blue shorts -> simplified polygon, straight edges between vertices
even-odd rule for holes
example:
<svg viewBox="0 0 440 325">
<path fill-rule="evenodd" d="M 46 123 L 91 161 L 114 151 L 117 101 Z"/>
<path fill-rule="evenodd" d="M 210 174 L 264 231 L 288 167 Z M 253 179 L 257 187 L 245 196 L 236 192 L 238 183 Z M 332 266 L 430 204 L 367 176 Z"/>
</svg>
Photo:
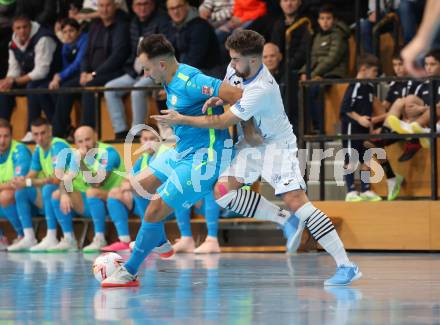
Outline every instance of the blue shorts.
<svg viewBox="0 0 440 325">
<path fill-rule="evenodd" d="M 166 163 L 167 174 L 166 179 L 158 189 L 157 192 L 167 205 L 174 209 L 189 208 L 212 191 L 215 184 L 224 166 L 217 161 L 209 162 L 193 159 L 195 155 L 190 155 L 178 160 L 169 159 Z"/>
<path fill-rule="evenodd" d="M 168 175 L 172 174 L 172 167 L 171 162 L 177 160 L 177 153 L 175 149 L 171 148 L 170 149 L 155 157 L 153 161 L 148 165 L 154 176 L 155 176 L 163 183 L 168 179 Z"/>
</svg>

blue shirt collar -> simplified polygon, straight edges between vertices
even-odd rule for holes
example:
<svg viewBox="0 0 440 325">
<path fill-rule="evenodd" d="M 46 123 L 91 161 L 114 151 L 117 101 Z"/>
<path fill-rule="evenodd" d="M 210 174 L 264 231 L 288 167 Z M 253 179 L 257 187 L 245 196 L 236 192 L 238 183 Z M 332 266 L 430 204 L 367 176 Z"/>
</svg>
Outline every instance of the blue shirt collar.
<svg viewBox="0 0 440 325">
<path fill-rule="evenodd" d="M 263 68 L 263 64 L 262 63 L 258 71 L 257 72 L 252 78 L 244 80 L 243 78 L 243 84 L 246 85 L 250 83 L 254 80 L 255 80 L 258 75 L 259 75 Z"/>
</svg>

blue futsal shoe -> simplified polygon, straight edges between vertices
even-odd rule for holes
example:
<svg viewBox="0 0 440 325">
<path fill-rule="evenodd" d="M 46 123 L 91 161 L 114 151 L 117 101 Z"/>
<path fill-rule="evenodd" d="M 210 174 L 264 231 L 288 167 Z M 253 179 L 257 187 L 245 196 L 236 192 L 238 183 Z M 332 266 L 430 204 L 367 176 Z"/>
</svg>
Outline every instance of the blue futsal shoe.
<svg viewBox="0 0 440 325">
<path fill-rule="evenodd" d="M 288 253 L 295 253 L 298 249 L 301 243 L 302 234 L 304 229 L 304 223 L 299 220 L 294 214 L 290 214 L 292 215 L 286 221 L 283 227 L 284 236 L 286 237 L 287 241 L 286 245 Z"/>
<path fill-rule="evenodd" d="M 354 281 L 360 278 L 361 278 L 362 274 L 359 269 L 357 265 L 353 263 L 353 265 L 351 266 L 346 266 L 344 265 L 337 267 L 335 274 L 330 278 L 325 281 L 324 284 L 326 286 L 342 286 L 349 285 Z"/>
</svg>

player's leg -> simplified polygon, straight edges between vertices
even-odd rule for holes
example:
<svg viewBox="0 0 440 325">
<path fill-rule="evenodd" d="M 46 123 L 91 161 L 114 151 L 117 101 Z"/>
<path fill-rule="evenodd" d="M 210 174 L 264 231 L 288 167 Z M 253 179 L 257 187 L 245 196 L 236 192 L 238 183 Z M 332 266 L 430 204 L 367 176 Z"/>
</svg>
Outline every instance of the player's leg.
<svg viewBox="0 0 440 325">
<path fill-rule="evenodd" d="M 292 242 L 287 244 L 297 248 L 300 242 L 303 227 L 307 227 L 313 237 L 333 258 L 337 265 L 337 270 L 335 275 L 329 279 L 325 281 L 324 285 L 347 285 L 362 276 L 357 266 L 349 260 L 342 242 L 339 237 L 335 229 L 333 224 L 326 214 L 314 206 L 308 199 L 305 191 L 301 190 L 287 192 L 283 194 L 283 200 L 288 206 L 290 210 L 294 212 L 299 221 L 297 235 L 292 238 Z"/>
<path fill-rule="evenodd" d="M 193 253 L 199 254 L 220 253 L 220 247 L 218 241 L 218 221 L 220 213 L 221 208 L 215 201 L 214 193 L 210 192 L 204 199 L 204 204 L 205 218 L 208 232 L 207 236 L 205 240 Z"/>
<path fill-rule="evenodd" d="M 18 241 L 24 237 L 23 228 L 20 221 L 16 207 L 15 196 L 13 190 L 4 190 L 0 192 L 0 205 L 5 218 L 6 217 L 11 224 L 15 231 L 17 236 Z"/>
<path fill-rule="evenodd" d="M 112 251 L 127 252 L 131 249 L 129 248 L 130 238 L 128 224 L 128 217 L 132 207 L 132 195 L 130 191 L 124 191 L 122 187 L 118 187 L 110 190 L 108 194 L 107 202 L 107 208 L 109 215 L 115 226 L 118 235 L 119 241 L 107 246 L 103 247 L 101 251 Z"/>
<path fill-rule="evenodd" d="M 73 231 L 73 224 L 72 220 L 75 213 L 73 209 L 69 212 L 65 213 L 61 210 L 60 203 L 60 192 L 61 191 L 57 190 L 52 193 L 52 198 L 51 202 L 53 210 L 58 222 L 60 225 L 63 232 L 63 237 L 58 245 L 48 250 L 48 251 L 53 252 L 57 252 L 78 251 L 78 244 Z M 73 208 L 77 207 L 76 208 L 78 212 L 83 210 L 82 205 L 83 205 L 81 193 L 79 192 L 73 192 L 68 194 L 72 201 Z"/>
<path fill-rule="evenodd" d="M 23 226 L 24 236 L 23 240 L 15 244 L 8 247 L 8 251 L 28 251 L 29 249 L 37 244 L 33 227 L 32 222 L 32 214 L 33 206 L 37 200 L 38 192 L 35 187 L 26 187 L 15 192 L 15 199 L 17 207 L 17 211 L 22 225 Z"/>
<path fill-rule="evenodd" d="M 87 246 L 83 248 L 83 252 L 88 253 L 100 251 L 103 247 L 108 246 L 104 236 L 105 230 L 105 226 L 107 211 L 105 202 L 108 195 L 108 191 L 96 188 L 89 188 L 86 192 L 86 204 L 90 212 L 93 221 L 95 233 L 92 243 Z"/>
<path fill-rule="evenodd" d="M 41 192 L 42 208 L 43 208 L 46 220 L 47 226 L 47 232 L 45 238 L 37 245 L 29 249 L 34 252 L 45 251 L 49 249 L 53 248 L 58 245 L 59 242 L 57 238 L 57 220 L 51 203 L 52 193 L 57 190 L 58 186 L 54 184 L 47 184 L 41 187 Z M 39 206 L 38 202 L 34 202 L 34 205 Z M 39 191 L 37 188 L 37 192 Z"/>
<path fill-rule="evenodd" d="M 357 141 L 352 141 L 353 149 L 357 150 L 359 157 L 359 161 L 361 164 L 360 170 L 361 168 L 361 190 L 360 197 L 363 201 L 367 201 L 374 202 L 380 201 L 383 199 L 381 197 L 371 190 L 371 183 L 369 177 L 362 176 L 365 172 L 369 173 L 370 169 L 364 162 L 364 157 L 366 149 L 363 144 L 363 141 L 355 140 Z M 360 134 L 361 132 L 355 132 Z"/>
<path fill-rule="evenodd" d="M 137 235 L 135 245 L 129 260 L 124 265 L 120 267 L 109 277 L 102 282 L 102 287 L 121 287 L 138 286 L 137 274 L 140 267 L 145 258 L 150 254 L 153 249 L 167 242 L 165 233 L 164 222 L 163 220 L 172 213 L 173 209 L 166 204 L 160 197 L 159 199 L 151 201 L 148 206 L 144 219 Z"/>
<path fill-rule="evenodd" d="M 191 223 L 190 218 L 191 220 L 191 209 L 186 208 L 182 208 L 175 211 L 176 219 L 181 236 L 173 246 L 174 252 L 177 253 L 193 253 L 195 249 L 195 242 L 192 236 Z"/>
</svg>

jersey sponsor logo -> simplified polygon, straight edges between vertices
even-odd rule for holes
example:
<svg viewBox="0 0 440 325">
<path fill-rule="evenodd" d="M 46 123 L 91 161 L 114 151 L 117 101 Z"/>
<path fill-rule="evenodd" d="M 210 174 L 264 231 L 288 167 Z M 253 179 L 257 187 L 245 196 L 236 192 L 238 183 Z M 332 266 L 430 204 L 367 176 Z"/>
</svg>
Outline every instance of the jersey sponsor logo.
<svg viewBox="0 0 440 325">
<path fill-rule="evenodd" d="M 233 80 L 234 85 L 239 85 L 241 82 L 239 80 L 235 80 L 234 82 Z"/>
<path fill-rule="evenodd" d="M 274 84 L 274 83 L 273 79 L 268 82 L 272 85 Z"/>
<path fill-rule="evenodd" d="M 214 92 L 213 88 L 208 86 L 202 86 L 202 94 L 212 96 Z"/>
<path fill-rule="evenodd" d="M 108 164 L 108 160 L 104 158 L 100 160 L 102 161 L 101 162 L 100 161 L 101 165 L 106 166 Z"/>
<path fill-rule="evenodd" d="M 242 112 L 242 113 L 246 110 L 241 106 L 240 101 L 237 101 L 235 104 L 236 109 L 241 112 Z"/>
<path fill-rule="evenodd" d="M 177 103 L 177 96 L 176 95 L 172 95 L 171 98 L 171 103 L 172 105 L 176 105 Z"/>
<path fill-rule="evenodd" d="M 16 168 L 15 166 L 15 173 L 16 175 L 21 174 L 21 166 L 17 166 Z"/>
</svg>

